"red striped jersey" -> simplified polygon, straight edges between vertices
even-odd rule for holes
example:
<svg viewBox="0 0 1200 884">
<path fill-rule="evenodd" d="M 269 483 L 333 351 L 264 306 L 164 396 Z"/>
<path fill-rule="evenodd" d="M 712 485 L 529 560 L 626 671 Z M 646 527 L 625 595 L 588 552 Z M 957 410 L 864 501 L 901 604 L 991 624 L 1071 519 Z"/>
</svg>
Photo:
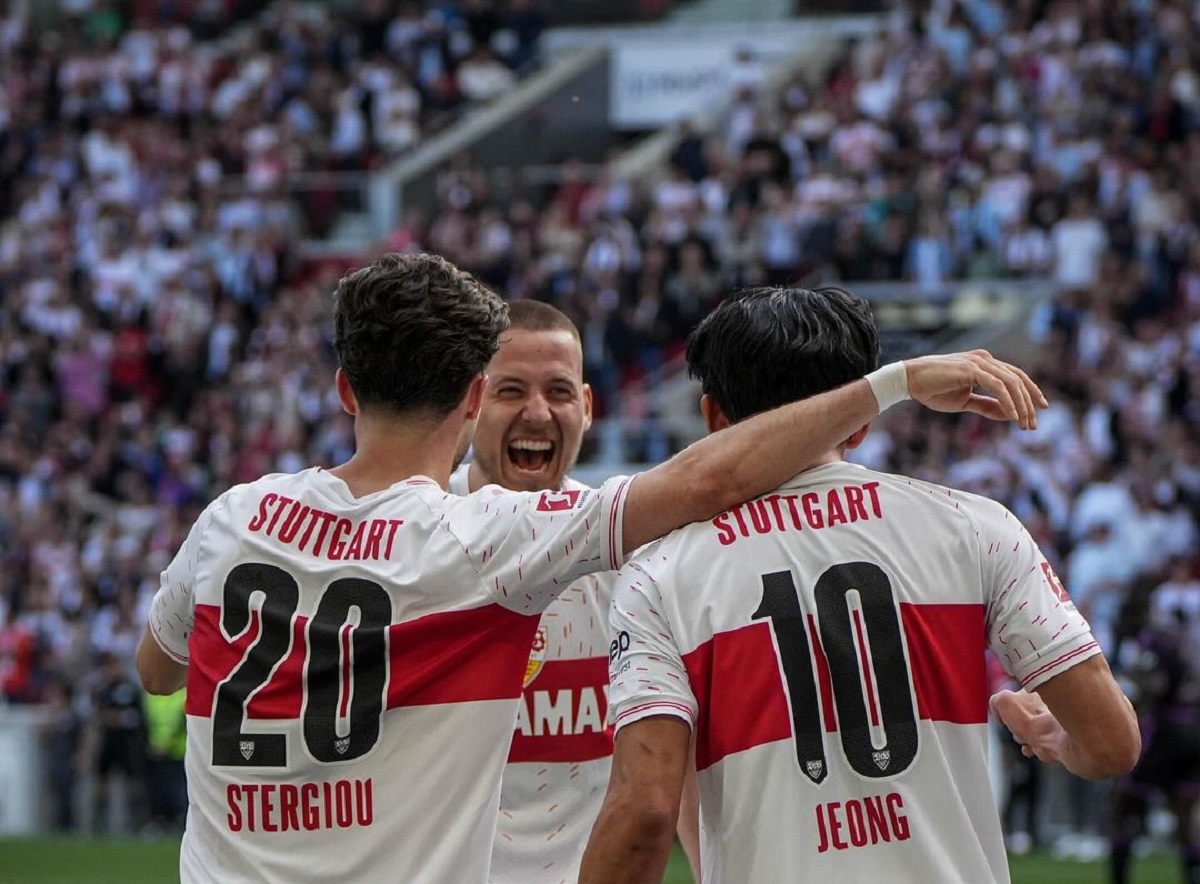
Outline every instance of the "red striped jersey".
<svg viewBox="0 0 1200 884">
<path fill-rule="evenodd" d="M 501 789 L 500 808 L 489 879 L 492 884 L 563 884 L 577 880 L 584 848 L 603 801 L 611 768 L 612 732 L 607 721 L 608 675 L 608 617 L 614 571 L 583 576 L 551 603 L 542 616 L 524 672 L 524 684 Z M 468 467 L 462 466 L 450 479 L 451 492 L 468 494 Z M 567 478 L 562 488 L 580 491 L 587 487 Z"/>
<path fill-rule="evenodd" d="M 839 462 L 807 471 L 775 492 L 674 533 L 643 550 L 620 572 L 611 617 L 610 679 L 613 718 L 617 729 L 646 716 L 669 714 L 693 724 L 701 800 L 702 864 L 706 884 L 800 881 L 888 882 L 1007 882 L 1009 878 L 1000 825 L 987 773 L 988 686 L 985 651 L 990 646 L 1011 674 L 1029 689 L 1099 652 L 1090 631 L 1031 537 L 1005 507 L 984 498 Z"/>
<path fill-rule="evenodd" d="M 356 881 L 484 882 L 487 877 L 502 774 L 539 615 L 564 588 L 585 573 L 614 567 L 621 560 L 621 519 L 627 480 L 614 480 L 597 489 L 521 494 L 490 487 L 466 498 L 449 494 L 421 476 L 357 499 L 329 472 L 314 469 L 291 475 L 273 475 L 230 490 L 207 508 L 165 573 L 150 614 L 150 628 L 165 651 L 188 666 L 188 743 L 186 760 L 191 807 L 181 852 L 181 880 L 295 882 Z"/>
</svg>

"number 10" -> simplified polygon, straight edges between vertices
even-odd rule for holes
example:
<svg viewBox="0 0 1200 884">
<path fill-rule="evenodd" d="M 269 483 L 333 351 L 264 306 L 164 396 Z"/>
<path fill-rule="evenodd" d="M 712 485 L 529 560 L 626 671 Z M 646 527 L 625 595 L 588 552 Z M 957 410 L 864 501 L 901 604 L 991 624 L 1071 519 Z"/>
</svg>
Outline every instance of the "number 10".
<svg viewBox="0 0 1200 884">
<path fill-rule="evenodd" d="M 891 582 L 879 566 L 865 562 L 847 562 L 830 567 L 819 576 L 814 591 L 819 637 L 818 652 L 826 656 L 844 755 L 852 770 L 863 778 L 876 779 L 895 776 L 910 768 L 919 750 L 917 720 L 901 626 Z M 762 574 L 762 599 L 752 618 L 770 620 L 781 670 L 787 690 L 798 763 L 802 772 L 816 785 L 824 781 L 828 771 L 813 643 L 818 641 L 817 629 L 811 634 L 791 570 Z"/>
</svg>

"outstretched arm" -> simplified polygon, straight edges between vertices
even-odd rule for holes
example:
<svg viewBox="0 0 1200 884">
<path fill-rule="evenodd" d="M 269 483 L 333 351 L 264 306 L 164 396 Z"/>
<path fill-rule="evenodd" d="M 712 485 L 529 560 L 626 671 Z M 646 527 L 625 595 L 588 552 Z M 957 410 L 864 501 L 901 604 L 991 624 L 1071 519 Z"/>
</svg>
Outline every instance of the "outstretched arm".
<svg viewBox="0 0 1200 884">
<path fill-rule="evenodd" d="M 875 418 L 882 408 L 908 396 L 932 409 L 948 412 L 970 411 L 991 419 L 1016 421 L 1022 429 L 1036 428 L 1036 409 L 1048 404 L 1038 388 L 1023 371 L 980 351 L 964 354 L 924 357 L 884 367 L 867 379 L 757 415 L 699 441 L 666 462 L 638 475 L 629 488 L 623 523 L 623 546 L 626 554 L 682 525 L 713 517 L 738 503 L 768 492 L 810 466 Z"/>
</svg>

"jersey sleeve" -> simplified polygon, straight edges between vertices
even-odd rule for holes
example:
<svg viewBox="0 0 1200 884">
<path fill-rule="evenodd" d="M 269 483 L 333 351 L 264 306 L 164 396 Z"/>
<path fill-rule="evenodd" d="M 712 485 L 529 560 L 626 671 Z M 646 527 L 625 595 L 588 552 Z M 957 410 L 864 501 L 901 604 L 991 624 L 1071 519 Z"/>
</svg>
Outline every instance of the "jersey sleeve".
<svg viewBox="0 0 1200 884">
<path fill-rule="evenodd" d="M 691 687 L 681 654 L 668 619 L 664 614 L 659 585 L 639 560 L 635 559 L 623 568 L 617 577 L 610 613 L 609 675 L 610 679 L 610 720 L 615 729 L 650 716 L 669 715 L 681 718 L 693 727 L 698 713 L 698 704 Z"/>
<path fill-rule="evenodd" d="M 179 663 L 185 664 L 189 662 L 188 640 L 193 630 L 195 619 L 195 589 L 202 535 L 212 516 L 211 508 L 204 512 L 192 527 L 186 539 L 172 560 L 161 574 L 159 588 L 151 602 L 148 620 L 149 631 L 161 649 Z"/>
<path fill-rule="evenodd" d="M 1032 689 L 1101 651 L 1086 620 L 1077 609 L 1049 563 L 1020 521 L 1004 507 L 992 501 L 981 501 L 981 506 L 972 513 L 976 518 L 985 593 L 986 617 L 989 645 L 1007 670 L 1025 689 Z"/>
<path fill-rule="evenodd" d="M 588 488 L 538 492 L 512 492 L 490 485 L 468 496 L 450 500 L 445 515 L 446 525 L 462 546 L 497 604 L 528 615 L 542 612 L 571 582 L 588 573 L 618 569 L 624 560 L 622 528 L 625 500 L 631 477 L 616 477 L 595 489 Z"/>
</svg>

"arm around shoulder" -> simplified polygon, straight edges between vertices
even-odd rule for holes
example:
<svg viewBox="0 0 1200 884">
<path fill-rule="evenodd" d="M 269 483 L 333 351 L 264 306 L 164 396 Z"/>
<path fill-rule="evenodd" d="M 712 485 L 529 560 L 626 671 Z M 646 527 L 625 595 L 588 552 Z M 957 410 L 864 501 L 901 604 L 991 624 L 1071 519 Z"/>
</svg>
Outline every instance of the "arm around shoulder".
<svg viewBox="0 0 1200 884">
<path fill-rule="evenodd" d="M 1024 429 L 1036 428 L 1036 409 L 1047 404 L 1043 394 L 1024 372 L 979 350 L 971 353 L 933 356 L 888 365 L 861 379 L 829 391 L 750 417 L 693 444 L 670 460 L 640 475 L 630 487 L 623 522 L 624 549 L 626 553 L 685 524 L 711 518 L 739 503 L 768 492 L 808 468 L 874 419 L 882 409 L 910 397 L 932 409 L 945 412 L 969 411 L 991 419 L 1013 421 Z"/>
</svg>

